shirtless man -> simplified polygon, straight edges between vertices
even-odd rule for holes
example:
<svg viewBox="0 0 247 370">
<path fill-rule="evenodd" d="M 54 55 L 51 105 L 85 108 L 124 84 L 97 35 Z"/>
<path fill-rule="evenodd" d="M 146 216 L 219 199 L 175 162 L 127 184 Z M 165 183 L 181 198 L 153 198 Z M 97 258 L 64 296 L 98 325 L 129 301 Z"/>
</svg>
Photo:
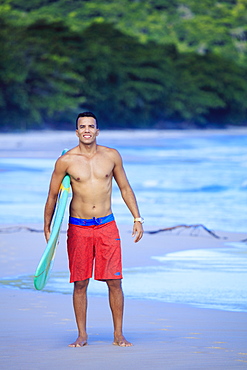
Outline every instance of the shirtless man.
<svg viewBox="0 0 247 370">
<path fill-rule="evenodd" d="M 69 151 L 57 160 L 51 180 L 48 196 L 45 207 L 44 220 L 44 231 L 47 242 L 50 236 L 50 227 L 60 185 L 63 178 L 66 174 L 70 175 L 73 195 L 70 206 L 70 213 L 68 233 L 68 251 L 70 271 L 70 282 L 74 282 L 73 304 L 78 331 L 78 337 L 75 342 L 68 346 L 73 347 L 81 347 L 87 344 L 86 320 L 87 304 L 87 287 L 92 274 L 93 260 L 95 264 L 94 279 L 107 282 L 109 291 L 109 301 L 113 319 L 114 333 L 114 339 L 113 344 L 125 347 L 133 345 L 125 339 L 122 329 L 124 300 L 121 283 L 122 275 L 120 237 L 112 213 L 111 207 L 112 179 L 114 178 L 120 190 L 122 197 L 134 218 L 133 234 L 134 241 L 138 242 L 143 236 L 142 219 L 139 212 L 135 196 L 128 182 L 122 163 L 121 157 L 117 150 L 99 145 L 95 142 L 99 132 L 95 115 L 90 112 L 85 112 L 78 115 L 76 123 L 76 134 L 79 139 L 79 145 Z"/>
</svg>

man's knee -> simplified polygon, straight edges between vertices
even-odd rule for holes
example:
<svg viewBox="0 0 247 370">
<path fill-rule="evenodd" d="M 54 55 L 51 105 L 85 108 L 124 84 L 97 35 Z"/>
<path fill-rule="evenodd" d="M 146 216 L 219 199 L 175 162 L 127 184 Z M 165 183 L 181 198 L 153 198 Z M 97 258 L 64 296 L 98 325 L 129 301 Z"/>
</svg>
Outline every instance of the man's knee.
<svg viewBox="0 0 247 370">
<path fill-rule="evenodd" d="M 120 279 L 109 279 L 111 280 L 106 280 L 106 282 L 108 286 L 109 289 L 114 290 L 122 290 L 122 280 Z"/>
<path fill-rule="evenodd" d="M 85 279 L 87 280 L 80 281 L 76 281 L 74 284 L 74 291 L 77 293 L 81 293 L 85 292 L 87 288 L 89 283 L 89 279 Z"/>
</svg>

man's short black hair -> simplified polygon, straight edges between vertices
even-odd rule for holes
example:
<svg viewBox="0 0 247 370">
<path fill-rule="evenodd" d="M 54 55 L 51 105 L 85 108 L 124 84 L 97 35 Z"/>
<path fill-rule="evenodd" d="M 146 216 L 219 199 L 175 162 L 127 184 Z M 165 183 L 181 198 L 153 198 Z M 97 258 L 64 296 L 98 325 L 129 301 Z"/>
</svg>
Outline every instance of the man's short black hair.
<svg viewBox="0 0 247 370">
<path fill-rule="evenodd" d="M 97 119 L 94 113 L 90 112 L 81 112 L 83 113 L 79 113 L 76 120 L 76 129 L 78 129 L 78 119 L 82 117 L 91 117 L 95 119 L 96 123 L 96 127 L 98 130 L 98 126 Z"/>
</svg>

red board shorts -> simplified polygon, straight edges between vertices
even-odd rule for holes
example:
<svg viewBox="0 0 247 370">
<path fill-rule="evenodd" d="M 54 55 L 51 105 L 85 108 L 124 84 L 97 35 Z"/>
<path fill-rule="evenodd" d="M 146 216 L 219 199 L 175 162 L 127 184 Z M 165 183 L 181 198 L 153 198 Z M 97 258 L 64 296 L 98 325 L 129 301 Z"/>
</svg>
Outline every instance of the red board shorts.
<svg viewBox="0 0 247 370">
<path fill-rule="evenodd" d="M 118 279 L 122 279 L 121 246 L 119 232 L 112 214 L 108 216 L 96 219 L 82 219 L 71 217 L 69 219 L 68 237 L 67 244 L 69 262 L 70 276 L 70 282 L 82 281 L 92 277 L 93 266 L 94 268 L 94 279 L 97 280 Z"/>
</svg>

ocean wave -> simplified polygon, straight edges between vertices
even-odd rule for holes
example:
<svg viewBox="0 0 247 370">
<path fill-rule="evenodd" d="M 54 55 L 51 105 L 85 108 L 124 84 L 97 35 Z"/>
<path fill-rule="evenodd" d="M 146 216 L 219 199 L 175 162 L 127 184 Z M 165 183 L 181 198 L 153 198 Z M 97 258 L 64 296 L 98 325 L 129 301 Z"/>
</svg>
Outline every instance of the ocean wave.
<svg viewBox="0 0 247 370">
<path fill-rule="evenodd" d="M 205 192 L 210 193 L 223 192 L 229 190 L 229 187 L 215 184 L 203 186 L 196 188 L 185 188 L 187 187 L 179 188 L 175 188 L 177 187 L 170 188 L 162 186 L 158 181 L 154 180 L 150 180 L 141 185 L 139 184 L 138 188 L 137 186 L 138 191 L 141 191 L 143 189 L 147 189 L 155 191 L 158 190 L 162 192 L 171 193 L 192 193 Z"/>
<path fill-rule="evenodd" d="M 247 180 L 243 181 L 240 187 L 242 189 L 247 189 Z"/>
</svg>

